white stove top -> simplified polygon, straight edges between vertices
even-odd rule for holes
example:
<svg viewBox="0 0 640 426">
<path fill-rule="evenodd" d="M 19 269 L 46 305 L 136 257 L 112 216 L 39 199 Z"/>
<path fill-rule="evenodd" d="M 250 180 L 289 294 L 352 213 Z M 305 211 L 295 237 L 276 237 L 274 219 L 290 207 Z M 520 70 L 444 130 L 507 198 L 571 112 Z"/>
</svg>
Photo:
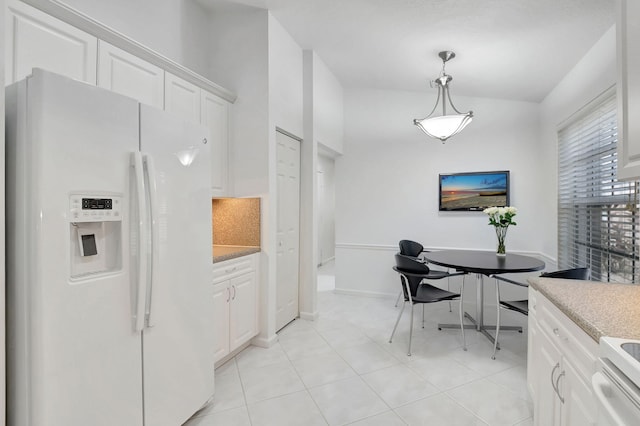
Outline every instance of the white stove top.
<svg viewBox="0 0 640 426">
<path fill-rule="evenodd" d="M 609 337 L 602 337 L 600 340 L 600 354 L 602 358 L 607 358 L 624 374 L 637 386 L 640 387 L 640 340 L 625 339 Z"/>
</svg>

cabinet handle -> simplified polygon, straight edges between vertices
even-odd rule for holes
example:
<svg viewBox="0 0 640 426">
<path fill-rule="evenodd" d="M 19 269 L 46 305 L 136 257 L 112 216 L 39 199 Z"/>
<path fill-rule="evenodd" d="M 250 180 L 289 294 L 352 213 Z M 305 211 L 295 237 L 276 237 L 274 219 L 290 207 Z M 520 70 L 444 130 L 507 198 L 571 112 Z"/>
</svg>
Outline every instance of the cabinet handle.
<svg viewBox="0 0 640 426">
<path fill-rule="evenodd" d="M 558 328 L 554 328 L 553 331 L 553 333 L 554 335 L 559 337 L 560 336 L 559 331 L 559 329 Z"/>
<path fill-rule="evenodd" d="M 232 286 L 233 290 L 233 295 L 232 300 L 235 300 L 236 294 L 236 290 L 235 285 Z"/>
<path fill-rule="evenodd" d="M 553 390 L 558 394 L 558 391 L 555 384 L 554 376 L 556 369 L 558 369 L 560 366 L 559 361 L 554 367 L 552 370 L 551 375 L 551 382 Z"/>
<path fill-rule="evenodd" d="M 235 271 L 236 269 L 237 271 L 237 267 L 232 267 L 234 268 L 226 269 L 225 268 L 225 273 L 227 273 L 227 274 Z"/>
<path fill-rule="evenodd" d="M 560 395 L 559 390 L 559 382 L 561 378 L 565 375 L 565 371 L 562 371 L 557 377 L 555 385 L 556 393 L 562 404 L 563 403 L 564 405 L 564 397 Z"/>
<path fill-rule="evenodd" d="M 227 296 L 228 294 L 226 302 L 229 302 L 230 300 L 230 290 L 227 286 Z"/>
</svg>

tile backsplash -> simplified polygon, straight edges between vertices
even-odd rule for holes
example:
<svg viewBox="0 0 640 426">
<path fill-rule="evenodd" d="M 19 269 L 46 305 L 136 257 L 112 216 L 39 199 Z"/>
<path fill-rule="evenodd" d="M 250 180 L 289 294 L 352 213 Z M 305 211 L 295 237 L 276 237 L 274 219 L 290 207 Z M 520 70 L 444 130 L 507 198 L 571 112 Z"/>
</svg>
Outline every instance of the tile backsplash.
<svg viewBox="0 0 640 426">
<path fill-rule="evenodd" d="M 213 232 L 212 239 L 214 245 L 253 246 L 260 247 L 260 198 L 216 198 L 212 200 L 212 220 Z"/>
</svg>

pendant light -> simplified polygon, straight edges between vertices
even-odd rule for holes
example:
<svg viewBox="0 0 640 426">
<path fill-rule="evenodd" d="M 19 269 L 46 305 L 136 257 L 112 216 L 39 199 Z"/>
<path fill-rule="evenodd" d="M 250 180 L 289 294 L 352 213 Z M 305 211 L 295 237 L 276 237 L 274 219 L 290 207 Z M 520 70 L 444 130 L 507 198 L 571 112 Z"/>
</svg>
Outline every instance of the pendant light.
<svg viewBox="0 0 640 426">
<path fill-rule="evenodd" d="M 451 100 L 449 92 L 449 84 L 452 80 L 452 76 L 445 74 L 445 68 L 446 62 L 454 58 L 456 53 L 450 51 L 442 51 L 437 55 L 442 59 L 443 63 L 442 70 L 439 77 L 430 83 L 437 85 L 438 95 L 434 108 L 428 116 L 422 119 L 414 119 L 414 124 L 431 137 L 445 141 L 462 130 L 472 121 L 473 115 L 472 111 L 462 113 L 456 109 Z M 434 116 L 440 100 L 442 100 L 442 115 Z M 448 114 L 447 101 L 451 110 L 457 114 Z"/>
</svg>

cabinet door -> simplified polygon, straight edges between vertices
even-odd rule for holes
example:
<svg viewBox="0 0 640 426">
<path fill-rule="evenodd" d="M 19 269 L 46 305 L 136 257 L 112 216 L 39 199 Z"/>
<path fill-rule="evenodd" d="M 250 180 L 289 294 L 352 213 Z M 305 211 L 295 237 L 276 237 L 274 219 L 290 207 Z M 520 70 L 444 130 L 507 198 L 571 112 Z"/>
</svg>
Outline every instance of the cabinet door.
<svg viewBox="0 0 640 426">
<path fill-rule="evenodd" d="M 198 87 L 170 73 L 165 72 L 165 102 L 164 109 L 190 122 L 200 123 L 200 106 L 201 102 L 200 95 L 201 89 Z"/>
<path fill-rule="evenodd" d="M 637 118 L 640 114 L 640 2 L 633 0 L 619 0 L 618 4 L 616 28 L 617 34 L 617 66 L 618 76 L 617 80 L 618 126 L 618 157 L 617 174 L 619 179 L 637 179 L 640 175 L 640 122 Z"/>
<path fill-rule="evenodd" d="M 5 35 L 6 39 L 5 64 L 5 84 L 10 84 L 31 74 L 31 69 L 37 67 L 96 85 L 97 38 L 90 35 L 80 30 L 17 0 L 6 0 L 7 8 L 5 12 Z"/>
<path fill-rule="evenodd" d="M 566 374 L 560 381 L 559 390 L 564 399 L 562 411 L 562 425 L 567 426 L 595 426 L 597 423 L 597 402 L 592 392 L 590 384 L 584 382 L 571 362 L 565 357 L 563 360 L 563 370 Z"/>
<path fill-rule="evenodd" d="M 535 387 L 536 393 L 536 400 L 534 400 L 534 421 L 536 426 L 551 426 L 560 424 L 560 413 L 561 403 L 554 387 L 559 375 L 561 374 L 561 353 L 544 332 L 538 330 L 538 349 L 533 359 L 528 362 L 534 362 L 534 368 L 537 374 Z"/>
<path fill-rule="evenodd" d="M 228 189 L 228 150 L 229 128 L 229 103 L 221 98 L 203 90 L 202 89 L 201 100 L 201 123 L 209 128 L 211 148 L 211 165 L 212 163 L 211 177 L 212 196 L 226 196 L 230 195 Z"/>
<path fill-rule="evenodd" d="M 527 384 L 531 399 L 537 402 L 538 388 L 537 390 L 538 382 L 538 377 L 540 374 L 536 359 L 539 355 L 537 349 L 539 346 L 539 334 L 541 331 L 537 323 L 535 315 L 531 315 L 531 310 L 528 319 L 528 327 L 527 358 L 529 361 L 527 364 Z M 531 305 L 531 299 L 529 299 L 530 303 Z"/>
<path fill-rule="evenodd" d="M 98 68 L 97 85 L 135 99 L 142 103 L 162 109 L 164 104 L 164 70 L 110 44 L 100 39 L 98 53 Z"/>
<path fill-rule="evenodd" d="M 230 321 L 230 348 L 232 351 L 253 337 L 257 334 L 256 276 L 255 271 L 232 279 L 230 280 L 229 285 L 231 292 Z"/>
<path fill-rule="evenodd" d="M 216 362 L 225 356 L 230 353 L 229 336 L 230 295 L 230 289 L 227 281 L 214 286 L 213 299 L 214 297 L 214 313 L 215 349 L 214 363 Z"/>
</svg>

